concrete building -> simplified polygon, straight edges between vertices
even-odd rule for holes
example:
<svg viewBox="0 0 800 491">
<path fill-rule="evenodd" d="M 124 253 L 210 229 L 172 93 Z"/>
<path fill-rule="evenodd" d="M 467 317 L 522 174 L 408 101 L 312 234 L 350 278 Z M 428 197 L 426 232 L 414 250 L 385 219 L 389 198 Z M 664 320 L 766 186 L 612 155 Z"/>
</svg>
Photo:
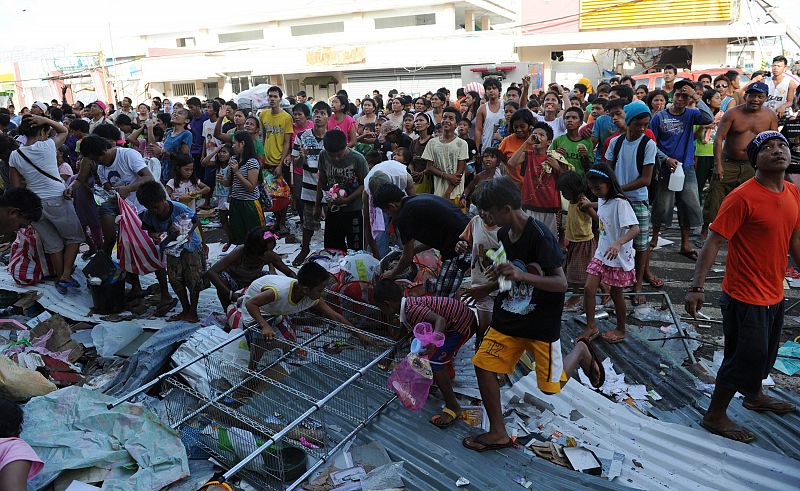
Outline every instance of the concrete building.
<svg viewBox="0 0 800 491">
<path fill-rule="evenodd" d="M 519 1 L 504 2 L 481 0 L 438 1 L 434 0 L 372 1 L 341 0 L 337 2 L 316 2 L 301 11 L 286 3 L 270 12 L 270 2 L 265 2 L 265 11 L 244 16 L 233 12 L 219 18 L 204 19 L 208 26 L 181 31 L 158 29 L 139 32 L 136 36 L 115 40 L 114 60 L 110 60 L 109 77 L 118 98 L 126 94 L 139 101 L 155 96 L 177 98 L 196 95 L 202 97 L 228 97 L 259 84 L 278 84 L 291 94 L 303 90 L 316 99 L 325 99 L 344 87 L 355 99 L 378 89 L 385 95 L 392 87 L 411 95 L 444 86 L 454 91 L 461 86 L 460 67 L 464 64 L 516 61 L 513 42 L 515 29 L 502 26 L 515 26 L 519 21 Z"/>
<path fill-rule="evenodd" d="M 748 0 L 631 0 L 623 2 L 616 0 L 538 0 L 523 2 L 521 10 L 522 23 L 521 32 L 515 43 L 521 62 L 543 62 L 544 80 L 569 84 L 584 76 L 592 80 L 603 78 L 603 69 L 611 69 L 622 74 L 637 74 L 659 64 L 658 57 L 649 56 L 648 48 L 680 47 L 690 53 L 690 69 L 697 70 L 723 67 L 730 60 L 728 47 L 730 42 L 780 37 L 786 35 L 786 25 L 778 23 L 755 23 L 739 11 Z"/>
</svg>

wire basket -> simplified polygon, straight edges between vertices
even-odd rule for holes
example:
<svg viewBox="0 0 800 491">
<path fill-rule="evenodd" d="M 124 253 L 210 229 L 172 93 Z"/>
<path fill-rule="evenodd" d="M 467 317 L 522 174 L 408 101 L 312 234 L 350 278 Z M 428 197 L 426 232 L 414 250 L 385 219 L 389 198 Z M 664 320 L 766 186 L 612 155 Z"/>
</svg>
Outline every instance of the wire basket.
<svg viewBox="0 0 800 491">
<path fill-rule="evenodd" d="M 180 380 L 178 372 L 163 381 L 162 390 L 171 426 L 179 430 L 187 450 L 207 453 L 228 470 L 227 477 L 238 476 L 259 489 L 284 489 L 305 475 L 307 466 L 303 456 L 319 465 L 386 406 L 393 396 L 387 387 L 388 373 L 376 366 L 380 360 L 389 360 L 398 347 L 396 341 L 308 313 L 291 318 L 292 340 L 265 340 L 257 326 L 246 329 L 251 356 L 246 366 L 231 359 L 220 349 L 208 353 L 202 358 L 211 392 L 204 395 Z"/>
</svg>

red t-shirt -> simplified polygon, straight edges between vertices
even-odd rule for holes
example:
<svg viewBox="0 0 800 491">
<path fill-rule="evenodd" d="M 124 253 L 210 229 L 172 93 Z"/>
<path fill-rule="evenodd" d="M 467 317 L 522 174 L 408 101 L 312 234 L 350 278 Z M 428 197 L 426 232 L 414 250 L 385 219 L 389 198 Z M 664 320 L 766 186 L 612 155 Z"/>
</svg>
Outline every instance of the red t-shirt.
<svg viewBox="0 0 800 491">
<path fill-rule="evenodd" d="M 754 179 L 750 179 L 730 193 L 723 201 L 716 218 L 709 228 L 729 241 L 725 275 L 722 284 L 723 291 L 738 301 L 757 306 L 769 306 L 779 303 L 784 297 L 784 282 L 790 238 L 795 229 L 800 229 L 800 193 L 796 186 L 785 184 L 783 191 L 778 193 L 768 190 Z"/>
<path fill-rule="evenodd" d="M 606 139 L 603 143 L 601 155 L 605 156 L 609 145 L 611 140 L 622 133 L 618 130 Z M 656 144 L 657 142 L 656 137 L 652 131 L 648 128 L 644 130 L 644 134 L 652 139 Z"/>
<path fill-rule="evenodd" d="M 535 155 L 531 149 L 526 151 L 525 173 L 523 179 L 521 191 L 523 208 L 539 212 L 556 212 L 561 210 L 561 205 L 559 193 L 557 189 L 557 178 L 554 172 L 545 172 L 543 168 L 543 163 L 547 159 L 547 155 Z"/>
</svg>

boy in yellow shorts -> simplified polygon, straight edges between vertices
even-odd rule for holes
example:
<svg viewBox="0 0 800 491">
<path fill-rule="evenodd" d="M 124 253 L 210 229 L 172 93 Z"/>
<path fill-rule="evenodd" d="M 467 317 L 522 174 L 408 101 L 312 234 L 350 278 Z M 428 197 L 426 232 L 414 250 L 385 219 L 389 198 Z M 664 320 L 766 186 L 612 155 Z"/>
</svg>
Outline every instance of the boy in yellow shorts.
<svg viewBox="0 0 800 491">
<path fill-rule="evenodd" d="M 527 215 L 521 208 L 521 195 L 519 187 L 507 176 L 486 182 L 477 204 L 480 209 L 488 213 L 500 229 L 497 235 L 510 261 L 489 269 L 487 277 L 493 281 L 502 276 L 512 282 L 511 290 L 500 292 L 495 299 L 491 326 L 473 359 L 482 399 L 490 421 L 490 432 L 463 439 L 464 447 L 480 452 L 510 447 L 514 444 L 504 428 L 497 373 L 511 374 L 523 353 L 528 350 L 535 358 L 538 388 L 548 394 L 558 393 L 567 379 L 561 354 L 560 337 L 561 318 L 566 290 L 568 285 L 562 268 L 563 258 L 558 242 L 547 226 Z"/>
</svg>

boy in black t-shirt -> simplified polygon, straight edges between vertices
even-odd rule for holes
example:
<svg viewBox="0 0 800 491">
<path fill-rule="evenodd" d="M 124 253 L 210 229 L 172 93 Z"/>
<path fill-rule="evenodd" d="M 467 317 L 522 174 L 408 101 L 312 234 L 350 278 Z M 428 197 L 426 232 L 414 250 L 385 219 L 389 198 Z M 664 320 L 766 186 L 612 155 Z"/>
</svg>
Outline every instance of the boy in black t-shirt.
<svg viewBox="0 0 800 491">
<path fill-rule="evenodd" d="M 563 259 L 558 242 L 547 226 L 527 215 L 521 208 L 521 195 L 519 187 L 508 177 L 500 177 L 483 183 L 477 206 L 489 214 L 494 222 L 501 227 L 498 237 L 506 253 L 508 262 L 489 269 L 487 276 L 493 281 L 501 276 L 513 282 L 511 288 L 498 294 L 495 300 L 492 323 L 473 359 L 483 402 L 490 422 L 489 432 L 463 439 L 464 447 L 480 452 L 510 447 L 513 443 L 506 432 L 503 419 L 497 373 L 511 374 L 523 353 L 529 351 L 535 357 L 538 388 L 547 394 L 557 394 L 567 379 L 567 373 L 572 374 L 580 365 L 595 387 L 602 385 L 604 378 L 602 366 L 588 343 L 579 342 L 571 353 L 562 359 L 560 343 L 560 328 L 567 281 L 562 268 Z"/>
</svg>

